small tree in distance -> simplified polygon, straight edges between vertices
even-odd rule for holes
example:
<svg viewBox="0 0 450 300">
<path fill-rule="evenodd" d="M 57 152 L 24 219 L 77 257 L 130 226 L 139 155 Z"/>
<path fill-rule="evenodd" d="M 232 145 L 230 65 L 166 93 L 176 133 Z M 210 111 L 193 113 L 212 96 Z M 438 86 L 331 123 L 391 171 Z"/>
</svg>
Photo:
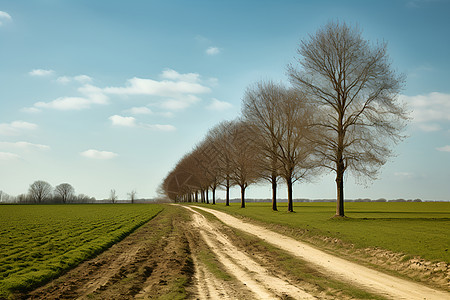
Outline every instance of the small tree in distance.
<svg viewBox="0 0 450 300">
<path fill-rule="evenodd" d="M 129 194 L 128 192 L 128 195 L 132 204 L 133 204 L 136 198 L 136 194 L 137 194 L 136 190 L 132 190 Z"/>
<path fill-rule="evenodd" d="M 34 202 L 39 204 L 43 202 L 49 198 L 51 198 L 53 188 L 52 187 L 48 182 L 42 181 L 39 180 L 30 185 L 29 190 L 29 195 L 30 197 Z"/>
<path fill-rule="evenodd" d="M 115 203 L 117 199 L 117 195 L 115 189 L 111 189 L 110 193 L 110 197 L 109 198 L 113 204 Z"/>
<path fill-rule="evenodd" d="M 59 197 L 63 203 L 66 203 L 71 200 L 75 197 L 75 191 L 72 185 L 71 185 L 67 183 L 63 183 L 55 187 L 55 196 Z"/>
</svg>

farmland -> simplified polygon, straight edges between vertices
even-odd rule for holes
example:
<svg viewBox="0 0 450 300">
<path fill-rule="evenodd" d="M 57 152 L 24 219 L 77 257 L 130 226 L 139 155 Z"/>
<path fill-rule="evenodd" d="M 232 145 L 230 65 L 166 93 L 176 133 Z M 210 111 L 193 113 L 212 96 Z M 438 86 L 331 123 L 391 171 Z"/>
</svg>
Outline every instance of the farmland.
<svg viewBox="0 0 450 300">
<path fill-rule="evenodd" d="M 111 205 L 103 204 L 99 205 L 5 205 L 0 207 L 0 299 L 17 290 L 29 290 L 43 283 L 52 279 L 86 259 L 91 258 L 122 239 L 132 231 L 157 215 L 163 209 L 161 205 L 131 204 Z"/>
</svg>

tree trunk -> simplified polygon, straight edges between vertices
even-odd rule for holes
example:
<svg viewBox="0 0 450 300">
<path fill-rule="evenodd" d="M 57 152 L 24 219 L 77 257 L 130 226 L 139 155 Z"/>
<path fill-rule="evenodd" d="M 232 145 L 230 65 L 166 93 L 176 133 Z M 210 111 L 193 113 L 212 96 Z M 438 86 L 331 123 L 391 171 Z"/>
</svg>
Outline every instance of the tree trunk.
<svg viewBox="0 0 450 300">
<path fill-rule="evenodd" d="M 288 212 L 293 212 L 293 197 L 292 182 L 292 178 L 290 177 L 287 179 L 286 180 L 288 192 Z"/>
<path fill-rule="evenodd" d="M 246 189 L 245 185 L 241 185 L 241 208 L 245 208 L 245 189 Z"/>
<path fill-rule="evenodd" d="M 212 190 L 212 204 L 215 205 L 216 204 L 215 201 L 215 193 L 216 187 L 213 187 Z"/>
<path fill-rule="evenodd" d="M 209 188 L 207 188 L 205 192 L 206 196 L 206 203 L 209 204 Z"/>
<path fill-rule="evenodd" d="M 195 191 L 195 202 L 199 203 L 198 202 L 198 191 Z"/>
<path fill-rule="evenodd" d="M 337 190 L 336 213 L 336 216 L 343 217 L 345 216 L 344 211 L 344 165 L 342 159 L 341 159 L 339 163 L 337 165 L 337 174 L 336 178 Z"/>
<path fill-rule="evenodd" d="M 345 168 L 343 156 L 344 146 L 345 132 L 343 128 L 343 120 L 344 112 L 339 110 L 338 136 L 338 140 L 336 162 L 336 177 L 337 191 L 336 212 L 336 216 L 340 217 L 344 217 L 344 176 Z"/>
<path fill-rule="evenodd" d="M 277 178 L 276 174 L 272 174 L 271 180 L 272 184 L 272 209 L 273 211 L 277 211 Z"/>
<path fill-rule="evenodd" d="M 228 177 L 227 176 L 226 183 L 226 206 L 230 206 L 229 197 L 230 181 Z"/>
</svg>

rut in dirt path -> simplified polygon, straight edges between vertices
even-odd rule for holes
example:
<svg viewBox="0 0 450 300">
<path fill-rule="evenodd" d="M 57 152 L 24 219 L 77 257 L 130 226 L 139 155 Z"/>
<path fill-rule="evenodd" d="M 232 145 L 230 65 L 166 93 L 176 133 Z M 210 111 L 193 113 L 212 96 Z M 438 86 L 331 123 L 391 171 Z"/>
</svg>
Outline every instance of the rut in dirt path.
<svg viewBox="0 0 450 300">
<path fill-rule="evenodd" d="M 417 283 L 399 278 L 379 272 L 327 253 L 317 249 L 307 244 L 267 229 L 238 219 L 226 213 L 211 209 L 200 207 L 195 207 L 212 214 L 227 225 L 255 236 L 291 254 L 315 265 L 328 273 L 334 274 L 335 277 L 342 279 L 355 285 L 389 298 L 398 299 L 418 300 L 443 299 L 450 299 L 450 294 L 446 292 L 433 289 Z"/>
<path fill-rule="evenodd" d="M 285 298 L 288 296 L 294 299 L 317 299 L 285 279 L 280 278 L 274 275 L 267 269 L 258 263 L 248 255 L 232 244 L 226 236 L 222 233 L 210 222 L 201 214 L 190 208 L 185 207 L 193 212 L 193 223 L 199 230 L 201 236 L 211 250 L 225 267 L 229 273 L 244 284 L 246 288 L 250 290 L 253 294 L 252 298 L 261 299 L 276 299 Z M 228 298 L 224 295 L 221 295 L 221 298 Z"/>
</svg>

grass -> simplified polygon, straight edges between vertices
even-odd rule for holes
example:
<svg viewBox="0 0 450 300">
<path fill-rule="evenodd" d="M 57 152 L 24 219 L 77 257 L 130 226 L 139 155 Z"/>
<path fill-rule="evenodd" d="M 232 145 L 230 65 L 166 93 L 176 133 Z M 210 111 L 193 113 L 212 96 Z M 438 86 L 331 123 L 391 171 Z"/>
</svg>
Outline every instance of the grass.
<svg viewBox="0 0 450 300">
<path fill-rule="evenodd" d="M 383 203 L 371 202 L 345 203 L 347 219 L 331 218 L 335 212 L 335 203 L 295 203 L 294 207 L 295 213 L 287 213 L 287 203 L 278 203 L 279 212 L 271 211 L 271 203 L 248 203 L 247 208 L 241 209 L 237 204 L 227 207 L 223 204 L 203 206 L 217 209 L 236 215 L 248 217 L 264 223 L 277 224 L 300 230 L 310 236 L 329 236 L 353 244 L 358 248 L 377 247 L 411 256 L 419 256 L 430 261 L 442 261 L 450 263 L 450 202 L 387 202 Z"/>
<path fill-rule="evenodd" d="M 10 205 L 0 206 L 0 298 L 5 298 L 17 291 L 27 291 L 54 278 L 83 261 L 96 255 L 122 239 L 137 228 L 155 216 L 164 208 L 160 205 L 136 204 L 128 204 L 112 205 L 106 204 L 96 205 L 91 204 L 87 205 Z"/>
</svg>

